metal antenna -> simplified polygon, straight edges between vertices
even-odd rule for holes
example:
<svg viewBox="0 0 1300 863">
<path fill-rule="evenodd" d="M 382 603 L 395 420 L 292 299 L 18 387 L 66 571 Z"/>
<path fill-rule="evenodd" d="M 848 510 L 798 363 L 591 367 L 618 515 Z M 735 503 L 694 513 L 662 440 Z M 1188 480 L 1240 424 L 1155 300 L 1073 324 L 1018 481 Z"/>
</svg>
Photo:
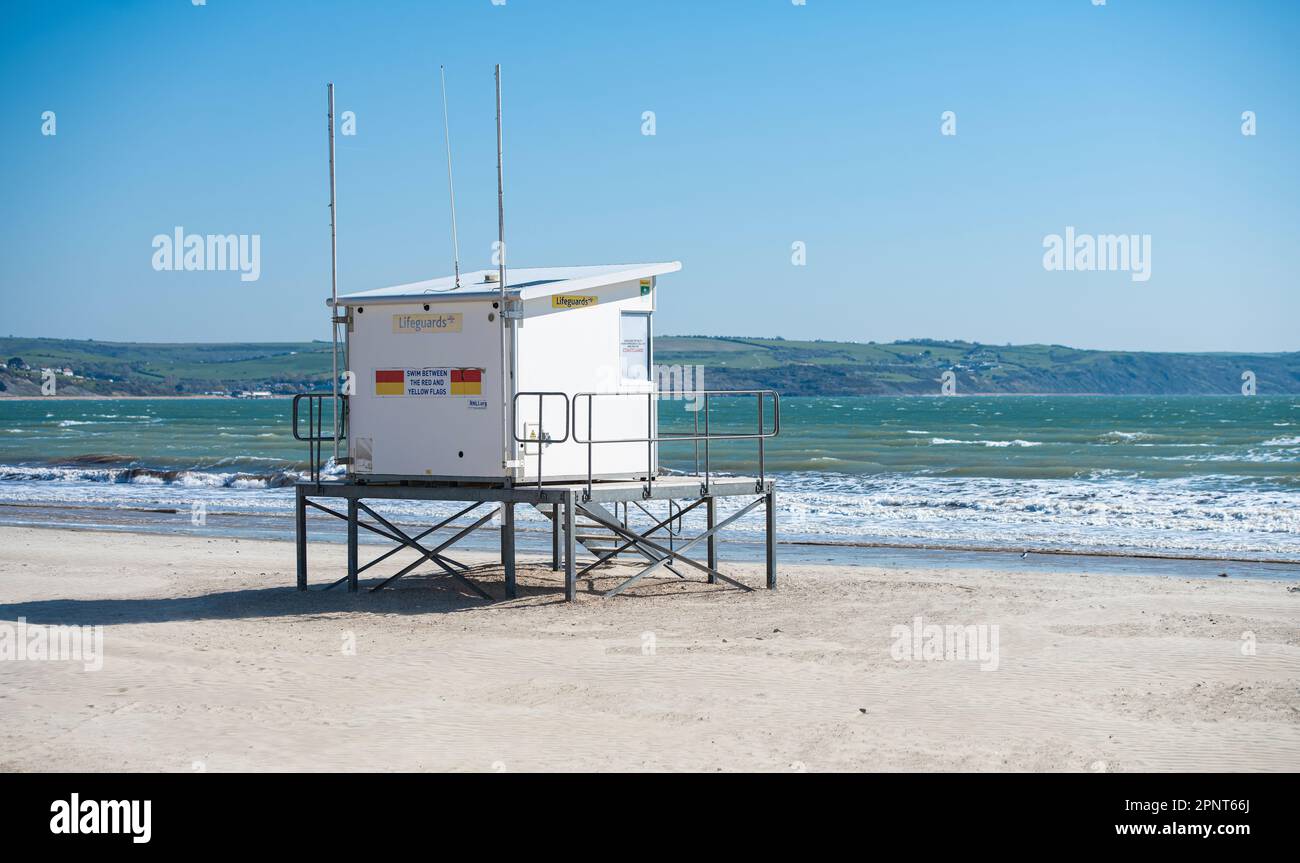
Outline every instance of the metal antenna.
<svg viewBox="0 0 1300 863">
<path fill-rule="evenodd" d="M 445 67 L 440 65 L 441 84 L 447 159 L 449 192 L 450 196 L 451 226 L 454 260 L 454 283 L 455 289 L 460 289 L 459 258 L 452 163 L 445 77 Z"/>
<path fill-rule="evenodd" d="M 329 175 L 329 191 L 331 254 L 331 304 L 330 308 L 332 339 L 333 399 L 331 410 L 333 417 L 333 443 L 334 457 L 336 464 L 339 457 L 339 438 L 338 379 L 338 329 L 337 306 L 337 251 L 336 218 L 335 156 L 334 113 L 334 94 L 333 85 L 330 81 L 327 85 L 328 107 Z"/>
<path fill-rule="evenodd" d="M 496 101 L 498 205 L 498 266 L 501 363 L 502 367 L 501 394 L 503 409 L 503 468 L 509 469 L 513 451 L 512 441 L 514 429 L 508 377 L 511 371 L 511 363 L 507 354 L 508 331 L 510 322 L 507 313 L 506 268 L 506 251 L 504 226 L 501 70 L 500 64 L 495 65 Z"/>
</svg>

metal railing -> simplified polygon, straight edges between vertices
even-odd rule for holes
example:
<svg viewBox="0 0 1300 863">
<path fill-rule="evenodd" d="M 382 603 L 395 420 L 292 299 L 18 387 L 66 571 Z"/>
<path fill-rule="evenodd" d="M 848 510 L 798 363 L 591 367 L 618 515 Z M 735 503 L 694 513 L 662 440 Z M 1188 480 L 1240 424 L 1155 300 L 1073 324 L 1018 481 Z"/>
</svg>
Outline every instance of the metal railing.
<svg viewBox="0 0 1300 863">
<path fill-rule="evenodd" d="M 633 393 L 603 393 L 587 392 L 575 394 L 572 399 L 573 439 L 576 443 L 587 446 L 587 486 L 583 497 L 590 500 L 593 478 L 593 446 L 609 444 L 647 444 L 647 460 L 645 496 L 649 497 L 655 473 L 654 457 L 656 444 L 663 442 L 695 442 L 695 475 L 703 476 L 702 493 L 707 493 L 712 475 L 710 443 L 714 441 L 741 440 L 756 440 L 758 444 L 759 475 L 756 481 L 756 490 L 761 490 L 765 482 L 765 440 L 780 435 L 780 396 L 774 390 L 699 390 L 688 391 Z M 647 398 L 647 435 L 642 437 L 594 439 L 594 398 L 621 398 Z M 711 428 L 711 399 L 755 396 L 757 408 L 756 430 L 752 432 L 713 432 Z M 702 407 L 695 412 L 693 432 L 656 432 L 656 400 L 665 397 L 674 400 L 702 401 Z M 585 400 L 587 407 L 586 440 L 579 435 L 578 404 Z M 772 405 L 772 429 L 766 430 L 766 403 L 769 398 Z M 700 472 L 700 446 L 703 442 L 704 470 Z M 700 413 L 704 413 L 704 430 L 700 431 Z"/>
<path fill-rule="evenodd" d="M 302 393 L 294 396 L 292 402 L 292 432 L 295 439 L 309 444 L 309 465 L 311 481 L 319 485 L 322 465 L 322 443 L 335 441 L 332 419 L 329 435 L 324 434 L 325 399 L 338 400 L 334 407 L 339 417 L 339 441 L 347 438 L 348 396 L 329 393 Z M 300 425 L 300 403 L 303 399 L 307 401 L 307 434 L 303 434 Z"/>
<path fill-rule="evenodd" d="M 655 476 L 655 446 L 660 443 L 694 443 L 694 475 L 702 477 L 701 493 L 708 493 L 712 476 L 711 443 L 717 441 L 756 440 L 758 449 L 758 474 L 755 491 L 761 491 L 765 481 L 765 441 L 780 434 L 780 396 L 773 390 L 701 390 L 688 392 L 608 393 L 584 392 L 573 396 L 557 391 L 522 391 L 515 394 L 512 406 L 517 423 L 512 433 L 514 443 L 526 446 L 537 443 L 537 487 L 544 483 L 543 454 L 546 445 L 572 441 L 587 448 L 587 474 L 584 498 L 590 500 L 594 477 L 594 446 L 643 443 L 646 447 L 646 495 L 648 499 Z M 323 443 L 335 441 L 332 429 L 326 429 L 325 401 L 337 399 L 335 408 L 339 416 L 339 441 L 348 438 L 349 402 L 347 396 L 328 393 L 302 393 L 292 398 L 292 433 L 296 440 L 308 443 L 310 476 L 313 483 L 320 485 L 323 462 Z M 637 437 L 594 438 L 596 398 L 645 398 L 647 402 L 646 435 Z M 756 402 L 756 424 L 753 432 L 713 431 L 712 406 L 719 398 L 754 397 Z M 693 412 L 693 431 L 657 431 L 656 399 L 700 401 L 701 408 Z M 519 404 L 525 398 L 537 400 L 537 439 L 520 437 Z M 562 400 L 565 423 L 562 436 L 549 436 L 545 428 L 544 408 L 548 399 Z M 579 435 L 578 408 L 580 402 L 586 402 L 586 438 Z M 767 427 L 768 400 L 771 404 L 772 428 Z M 301 403 L 306 400 L 305 431 Z"/>
<path fill-rule="evenodd" d="M 545 445 L 563 443 L 570 439 L 570 403 L 568 395 L 564 392 L 546 391 L 520 391 L 515 394 L 512 406 L 515 425 L 513 432 L 514 442 L 524 445 L 525 449 L 523 454 L 526 466 L 527 444 L 537 442 L 537 485 L 540 491 L 543 480 L 543 452 Z M 559 398 L 563 400 L 565 424 L 563 437 L 547 437 L 544 427 L 544 404 L 546 398 Z M 537 398 L 537 437 L 535 441 L 519 437 L 519 401 L 521 397 Z"/>
</svg>

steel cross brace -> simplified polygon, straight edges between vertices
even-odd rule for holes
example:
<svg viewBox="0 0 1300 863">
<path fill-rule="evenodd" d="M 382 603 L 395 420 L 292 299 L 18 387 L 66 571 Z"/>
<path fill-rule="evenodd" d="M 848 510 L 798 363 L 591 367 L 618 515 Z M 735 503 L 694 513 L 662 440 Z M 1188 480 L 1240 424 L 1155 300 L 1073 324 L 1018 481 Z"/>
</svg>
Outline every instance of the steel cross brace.
<svg viewBox="0 0 1300 863">
<path fill-rule="evenodd" d="M 401 538 L 358 519 L 357 525 L 390 540 L 399 544 L 397 548 L 392 549 L 358 568 L 357 574 L 364 571 L 402 550 L 406 546 Z M 311 501 L 307 499 L 306 504 L 347 522 L 347 516 Z M 346 575 L 319 590 L 329 590 L 347 581 L 351 577 Z M 441 556 L 445 561 L 464 570 L 470 569 L 467 565 L 449 557 Z M 429 529 L 414 537 L 417 540 L 446 525 L 445 521 Z M 452 518 L 459 517 L 463 512 Z"/>
<path fill-rule="evenodd" d="M 357 525 L 399 544 L 397 548 L 391 549 L 377 557 L 358 569 L 358 574 L 381 562 L 402 550 L 406 545 L 399 537 L 359 520 Z M 454 520 L 480 506 L 481 502 L 472 505 L 436 525 L 425 530 L 412 539 L 417 541 L 449 524 Z M 347 516 L 310 500 L 304 500 L 305 504 L 345 521 Z M 463 570 L 469 570 L 468 566 L 445 555 L 439 555 L 447 562 Z M 345 576 L 319 590 L 329 590 L 347 581 L 350 576 Z"/>
<path fill-rule="evenodd" d="M 491 601 L 492 597 L 447 564 L 453 565 L 463 570 L 469 570 L 467 565 L 438 553 L 479 527 L 493 516 L 495 512 L 490 512 L 431 551 L 418 543 L 419 539 L 447 525 L 452 521 L 479 506 L 482 502 L 474 504 L 413 538 L 409 536 L 359 500 L 357 506 L 364 510 L 389 530 L 382 530 L 358 519 L 357 525 L 400 544 L 398 548 L 391 550 L 356 570 L 359 573 L 406 547 L 413 548 L 421 553 L 422 557 L 376 587 L 370 588 L 372 592 L 407 574 L 426 560 L 431 560 L 483 598 Z M 306 504 L 346 521 L 349 517 L 307 499 Z M 350 574 L 321 589 L 328 590 L 348 580 Z"/>
<path fill-rule="evenodd" d="M 669 562 L 678 561 L 699 569 L 736 587 L 750 592 L 754 589 L 686 556 L 682 553 L 704 540 L 714 535 L 765 502 L 765 497 L 759 497 L 737 512 L 687 542 L 678 549 L 670 549 L 623 528 L 622 526 L 590 511 L 585 507 L 581 507 L 588 516 L 617 532 L 665 556 L 647 566 L 640 572 L 603 594 L 604 597 L 612 597 L 627 589 Z"/>
<path fill-rule="evenodd" d="M 582 570 L 583 574 L 631 548 L 647 560 L 653 562 L 659 560 L 661 555 L 646 549 L 637 541 L 630 541 L 603 556 L 598 554 L 598 560 Z M 583 509 L 589 512 L 592 507 L 597 509 L 608 518 L 618 521 L 616 514 L 610 513 L 599 503 L 592 503 Z M 643 535 L 647 536 L 656 532 L 663 527 L 664 521 L 647 530 Z M 686 576 L 671 566 L 666 567 L 675 575 L 684 580 Z M 649 512 L 645 513 L 654 518 Z"/>
<path fill-rule="evenodd" d="M 452 568 L 438 552 L 454 544 L 480 527 L 495 515 L 495 511 L 489 512 L 433 549 L 428 549 L 396 527 L 363 503 L 358 502 L 358 506 L 363 509 L 382 524 L 397 535 L 398 541 L 420 553 L 421 557 L 378 585 L 369 589 L 374 593 L 407 574 L 426 560 L 431 560 L 439 566 L 449 575 L 483 598 L 492 601 L 493 597 L 458 571 Z"/>
<path fill-rule="evenodd" d="M 579 577 L 598 567 L 634 546 L 637 552 L 652 562 L 656 562 L 666 558 L 647 550 L 644 543 L 644 538 L 650 536 L 702 503 L 705 499 L 701 499 L 660 522 L 638 535 L 629 528 L 614 528 L 620 536 L 631 537 L 627 542 L 601 556 L 594 562 L 586 566 L 578 573 Z M 669 564 L 667 568 L 680 578 L 686 578 Z M 589 508 L 584 506 L 583 511 L 594 518 Z M 615 522 L 607 520 L 603 523 L 608 527 Z"/>
<path fill-rule="evenodd" d="M 464 515 L 480 506 L 483 502 L 478 502 L 464 509 L 438 524 L 423 531 L 412 538 L 416 542 L 444 527 Z M 406 546 L 396 537 L 389 537 L 400 545 L 390 550 L 370 561 L 359 569 L 358 574 L 399 552 Z M 445 561 L 462 570 L 470 570 L 469 566 L 445 555 L 439 555 Z"/>
</svg>

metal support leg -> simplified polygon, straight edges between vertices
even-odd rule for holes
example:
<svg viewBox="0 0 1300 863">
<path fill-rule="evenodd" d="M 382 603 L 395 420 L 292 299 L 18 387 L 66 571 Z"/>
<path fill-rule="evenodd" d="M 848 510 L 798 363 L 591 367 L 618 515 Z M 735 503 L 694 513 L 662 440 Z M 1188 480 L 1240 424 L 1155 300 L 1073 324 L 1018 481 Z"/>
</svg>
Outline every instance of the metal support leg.
<svg viewBox="0 0 1300 863">
<path fill-rule="evenodd" d="M 561 524 L 560 519 L 560 504 L 552 504 L 552 571 L 558 572 L 561 568 L 560 545 Z"/>
<path fill-rule="evenodd" d="M 768 589 L 775 589 L 777 584 L 776 555 L 776 522 L 775 487 L 766 493 L 765 513 L 766 517 L 766 576 Z"/>
<path fill-rule="evenodd" d="M 565 601 L 574 601 L 576 597 L 576 549 L 575 526 L 575 509 L 576 505 L 574 492 L 566 490 L 564 498 L 565 569 Z"/>
<path fill-rule="evenodd" d="M 501 551 L 502 561 L 505 577 L 505 594 L 507 598 L 512 599 L 517 597 L 515 549 L 515 535 L 514 502 L 502 502 Z"/>
<path fill-rule="evenodd" d="M 295 497 L 295 532 L 297 571 L 297 590 L 302 591 L 308 590 L 307 579 L 307 528 L 305 495 L 303 487 L 297 487 Z"/>
<path fill-rule="evenodd" d="M 707 540 L 707 565 L 710 570 L 717 570 L 716 534 L 710 533 Z M 711 532 L 716 523 L 716 499 L 711 493 L 706 499 L 706 526 Z M 714 573 L 710 572 L 707 577 L 708 584 L 716 584 L 716 579 Z"/>
<path fill-rule="evenodd" d="M 358 501 L 354 498 L 349 498 L 347 510 L 347 564 L 348 592 L 357 592 L 359 588 L 358 577 Z"/>
</svg>

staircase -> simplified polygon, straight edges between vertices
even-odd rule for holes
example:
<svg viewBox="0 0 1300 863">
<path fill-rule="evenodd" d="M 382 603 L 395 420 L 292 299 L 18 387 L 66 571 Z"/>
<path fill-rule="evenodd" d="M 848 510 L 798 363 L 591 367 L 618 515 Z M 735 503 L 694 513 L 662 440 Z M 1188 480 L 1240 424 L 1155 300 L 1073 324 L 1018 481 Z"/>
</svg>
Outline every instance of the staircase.
<svg viewBox="0 0 1300 863">
<path fill-rule="evenodd" d="M 621 546 L 626 540 L 609 528 L 601 524 L 580 511 L 575 513 L 575 541 L 592 554 L 599 558 Z M 553 522 L 562 511 L 557 504 L 533 504 L 537 510 Z M 612 521 L 622 523 L 616 516 L 597 503 L 589 503 L 584 505 L 598 510 Z M 630 548 L 622 552 L 620 556 L 635 552 Z M 564 531 L 562 522 L 559 530 Z"/>
<path fill-rule="evenodd" d="M 575 514 L 574 529 L 575 541 L 598 559 L 626 544 L 627 539 L 579 510 Z M 618 553 L 610 560 L 616 560 L 625 556 L 632 556 L 651 561 L 657 561 L 666 555 L 652 549 L 633 545 Z M 623 524 L 622 520 L 602 504 L 589 501 L 581 506 L 597 512 L 608 521 Z M 562 511 L 557 504 L 534 504 L 534 508 L 553 522 Z M 662 544 L 669 544 L 671 539 L 667 528 L 656 536 L 655 541 Z M 680 577 L 685 577 L 669 564 L 665 567 Z"/>
</svg>

